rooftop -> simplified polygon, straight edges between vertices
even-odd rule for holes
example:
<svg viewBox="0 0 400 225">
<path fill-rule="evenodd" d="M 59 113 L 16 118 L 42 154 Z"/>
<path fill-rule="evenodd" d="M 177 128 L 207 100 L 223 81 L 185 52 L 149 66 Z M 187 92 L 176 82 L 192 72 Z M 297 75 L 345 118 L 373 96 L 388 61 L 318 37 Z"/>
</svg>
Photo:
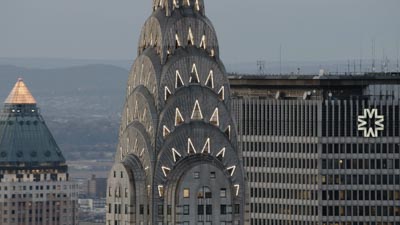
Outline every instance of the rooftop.
<svg viewBox="0 0 400 225">
<path fill-rule="evenodd" d="M 36 104 L 36 101 L 27 87 L 23 81 L 23 79 L 21 78 L 19 78 L 9 95 L 6 99 L 4 103 L 9 104 Z"/>
</svg>

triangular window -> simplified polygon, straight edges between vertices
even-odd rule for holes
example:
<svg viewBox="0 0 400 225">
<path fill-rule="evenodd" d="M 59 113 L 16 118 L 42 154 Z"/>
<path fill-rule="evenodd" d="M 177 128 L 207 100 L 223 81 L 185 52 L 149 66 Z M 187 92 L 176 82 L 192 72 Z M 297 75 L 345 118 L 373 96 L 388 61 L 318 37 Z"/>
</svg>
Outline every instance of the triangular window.
<svg viewBox="0 0 400 225">
<path fill-rule="evenodd" d="M 206 154 L 210 154 L 210 138 L 208 138 L 205 143 L 201 152 L 201 153 Z"/>
<path fill-rule="evenodd" d="M 177 33 L 175 34 L 176 48 L 181 47 L 181 43 L 178 35 Z"/>
<path fill-rule="evenodd" d="M 224 148 L 223 148 L 218 152 L 216 156 L 218 160 L 222 161 L 223 157 L 224 158 L 226 150 L 225 146 Z"/>
<path fill-rule="evenodd" d="M 180 153 L 174 148 L 172 148 L 173 159 L 175 163 L 176 162 L 182 157 Z"/>
<path fill-rule="evenodd" d="M 188 45 L 194 45 L 194 37 L 191 29 L 189 26 L 188 37 Z"/>
<path fill-rule="evenodd" d="M 188 154 L 196 154 L 197 153 L 196 149 L 195 149 L 193 144 L 190 138 L 188 140 Z"/>
<path fill-rule="evenodd" d="M 232 177 L 236 169 L 236 166 L 232 166 L 228 168 L 227 169 L 227 170 L 230 174 Z"/>
<path fill-rule="evenodd" d="M 167 177 L 169 173 L 171 170 L 170 168 L 163 166 L 162 167 L 162 171 L 165 177 Z"/>
<path fill-rule="evenodd" d="M 192 83 L 200 83 L 200 81 L 197 69 L 196 64 L 193 64 L 192 69 L 190 75 L 190 77 L 189 82 Z"/>
<path fill-rule="evenodd" d="M 200 106 L 198 100 L 196 100 L 192 113 L 191 118 L 193 120 L 202 120 L 203 118 L 203 114 L 202 114 Z"/>
<path fill-rule="evenodd" d="M 175 126 L 182 125 L 180 124 L 184 123 L 184 121 L 183 117 L 178 108 L 176 108 L 175 119 Z"/>
<path fill-rule="evenodd" d="M 165 126 L 163 126 L 163 136 L 164 138 L 170 134 L 170 130 Z"/>
<path fill-rule="evenodd" d="M 227 134 L 227 136 L 230 140 L 231 136 L 231 126 L 228 126 L 225 131 L 226 132 L 224 132 L 226 136 Z"/>
<path fill-rule="evenodd" d="M 184 86 L 184 84 L 181 76 L 178 70 L 176 70 L 176 79 L 175 88 L 179 88 L 183 86 Z"/>
<path fill-rule="evenodd" d="M 171 92 L 167 86 L 165 86 L 165 94 L 164 99 L 166 102 L 171 95 Z"/>
<path fill-rule="evenodd" d="M 210 88 L 214 88 L 214 83 L 213 70 L 210 70 L 210 72 L 207 79 L 205 83 L 206 86 Z"/>
<path fill-rule="evenodd" d="M 210 123 L 216 126 L 219 126 L 219 112 L 218 108 L 216 108 L 213 113 L 210 119 Z"/>
<path fill-rule="evenodd" d="M 200 7 L 199 0 L 196 0 L 195 4 L 197 12 L 198 11 L 200 11 Z"/>
<path fill-rule="evenodd" d="M 218 92 L 218 97 L 219 95 L 220 100 L 225 100 L 225 89 L 223 85 Z"/>
<path fill-rule="evenodd" d="M 207 48 L 206 43 L 206 35 L 203 35 L 200 43 L 200 48 L 206 49 Z"/>
</svg>

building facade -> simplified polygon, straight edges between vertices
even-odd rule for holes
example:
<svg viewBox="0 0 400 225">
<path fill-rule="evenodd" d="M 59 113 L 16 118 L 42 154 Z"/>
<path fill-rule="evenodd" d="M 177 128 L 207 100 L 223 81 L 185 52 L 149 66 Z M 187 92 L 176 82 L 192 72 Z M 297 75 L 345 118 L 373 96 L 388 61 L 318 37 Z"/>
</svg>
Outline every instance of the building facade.
<svg viewBox="0 0 400 225">
<path fill-rule="evenodd" d="M 40 114 L 35 100 L 22 80 L 20 78 L 6 100 L 0 115 L 0 225 L 77 225 L 77 185 L 69 180 L 67 165 L 61 152 Z"/>
<path fill-rule="evenodd" d="M 362 76 L 263 76 L 230 76 L 231 87 L 234 97 L 232 105 L 238 128 L 238 139 L 251 189 L 251 224 L 256 225 L 400 225 L 400 74 L 369 74 Z"/>
<path fill-rule="evenodd" d="M 122 117 L 118 148 L 116 154 L 115 163 L 108 177 L 107 206 L 107 224 L 112 225 L 132 224 L 175 225 L 248 224 L 246 198 L 247 191 L 245 179 L 245 174 L 237 145 L 237 135 L 234 121 L 231 116 L 230 86 L 224 67 L 219 58 L 218 42 L 214 28 L 205 15 L 203 0 L 154 0 L 152 14 L 145 23 L 140 36 L 138 56 L 134 63 L 128 80 L 126 101 Z"/>
</svg>

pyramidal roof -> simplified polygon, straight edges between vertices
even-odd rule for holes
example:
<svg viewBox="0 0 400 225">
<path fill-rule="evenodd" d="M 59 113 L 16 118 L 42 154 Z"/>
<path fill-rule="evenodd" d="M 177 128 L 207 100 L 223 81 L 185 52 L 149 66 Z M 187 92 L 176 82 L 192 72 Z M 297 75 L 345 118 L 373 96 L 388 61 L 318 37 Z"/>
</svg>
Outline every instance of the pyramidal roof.
<svg viewBox="0 0 400 225">
<path fill-rule="evenodd" d="M 27 87 L 23 81 L 23 79 L 21 78 L 19 78 L 14 87 L 6 99 L 4 103 L 9 104 L 36 104 L 36 101 Z"/>
<path fill-rule="evenodd" d="M 0 113 L 0 169 L 9 168 L 44 168 L 58 166 L 65 166 L 65 159 L 43 118 L 40 114 L 35 100 L 22 80 L 23 79 L 19 79 L 5 102 L 3 110 Z"/>
</svg>

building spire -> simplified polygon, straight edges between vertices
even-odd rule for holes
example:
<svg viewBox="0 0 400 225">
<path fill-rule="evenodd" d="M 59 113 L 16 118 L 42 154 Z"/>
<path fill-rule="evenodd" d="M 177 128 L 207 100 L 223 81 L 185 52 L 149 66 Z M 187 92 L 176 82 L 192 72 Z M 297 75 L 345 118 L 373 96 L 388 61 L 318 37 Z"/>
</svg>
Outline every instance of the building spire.
<svg viewBox="0 0 400 225">
<path fill-rule="evenodd" d="M 7 104 L 36 104 L 36 101 L 27 87 L 23 81 L 23 79 L 21 78 L 19 78 L 12 90 L 6 99 L 4 103 Z"/>
</svg>

